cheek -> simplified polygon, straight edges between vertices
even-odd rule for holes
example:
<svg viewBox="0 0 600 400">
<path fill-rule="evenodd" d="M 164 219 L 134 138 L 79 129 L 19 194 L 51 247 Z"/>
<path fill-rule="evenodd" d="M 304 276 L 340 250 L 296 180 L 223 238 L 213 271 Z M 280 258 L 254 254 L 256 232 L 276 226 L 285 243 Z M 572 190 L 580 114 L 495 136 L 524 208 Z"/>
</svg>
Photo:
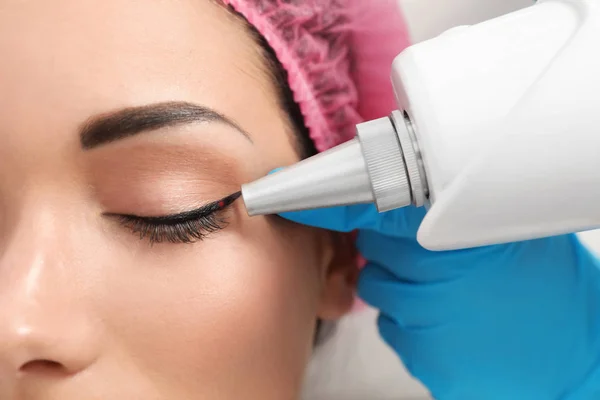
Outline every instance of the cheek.
<svg viewBox="0 0 600 400">
<path fill-rule="evenodd" d="M 181 380 L 181 371 L 190 371 L 186 378 L 206 391 L 211 387 L 223 389 L 223 382 L 235 378 L 240 384 L 230 390 L 254 388 L 276 392 L 279 384 L 282 391 L 297 386 L 311 350 L 318 296 L 320 291 L 319 256 L 316 244 L 319 236 L 313 230 L 270 218 L 245 219 L 193 246 L 177 245 L 160 245 L 147 252 L 138 252 L 134 266 L 116 270 L 104 287 L 110 288 L 110 293 L 100 296 L 109 327 L 116 339 L 148 372 L 164 378 L 170 374 Z"/>
</svg>

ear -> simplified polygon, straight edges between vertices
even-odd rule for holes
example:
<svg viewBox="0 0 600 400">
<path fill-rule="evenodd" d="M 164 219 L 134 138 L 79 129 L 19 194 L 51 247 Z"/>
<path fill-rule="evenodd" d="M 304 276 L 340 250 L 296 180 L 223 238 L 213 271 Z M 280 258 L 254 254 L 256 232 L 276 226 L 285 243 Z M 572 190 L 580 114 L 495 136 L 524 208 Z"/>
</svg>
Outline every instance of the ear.
<svg viewBox="0 0 600 400">
<path fill-rule="evenodd" d="M 318 317 L 323 320 L 337 320 L 346 314 L 352 309 L 355 299 L 355 291 L 359 273 L 358 260 L 358 253 L 354 244 L 354 234 L 332 232 L 328 232 L 331 236 L 331 251 L 329 252 L 323 272 L 323 283 L 321 301 L 318 310 Z"/>
</svg>

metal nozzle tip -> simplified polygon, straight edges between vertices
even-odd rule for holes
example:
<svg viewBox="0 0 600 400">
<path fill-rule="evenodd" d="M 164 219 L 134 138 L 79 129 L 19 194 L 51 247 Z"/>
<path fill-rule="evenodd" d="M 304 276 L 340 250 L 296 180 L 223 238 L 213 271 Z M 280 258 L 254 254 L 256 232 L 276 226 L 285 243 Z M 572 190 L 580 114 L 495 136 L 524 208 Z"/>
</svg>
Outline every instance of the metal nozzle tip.
<svg viewBox="0 0 600 400">
<path fill-rule="evenodd" d="M 242 196 L 249 216 L 275 214 L 285 212 L 371 202 L 374 201 L 371 184 L 358 139 L 349 142 L 296 164 L 251 183 L 242 186 Z"/>
</svg>

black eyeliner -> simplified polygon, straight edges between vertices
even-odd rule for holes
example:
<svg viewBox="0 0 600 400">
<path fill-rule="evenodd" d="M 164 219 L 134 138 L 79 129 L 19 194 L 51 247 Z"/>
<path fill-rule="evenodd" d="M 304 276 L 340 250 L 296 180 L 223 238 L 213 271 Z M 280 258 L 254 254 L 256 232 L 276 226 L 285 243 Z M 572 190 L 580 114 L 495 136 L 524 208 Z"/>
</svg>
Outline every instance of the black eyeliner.
<svg viewBox="0 0 600 400">
<path fill-rule="evenodd" d="M 152 225 L 175 225 L 198 219 L 205 218 L 228 207 L 241 197 L 241 192 L 237 192 L 222 199 L 205 205 L 197 209 L 176 214 L 156 217 L 144 217 L 135 215 L 121 214 L 106 214 L 108 215 L 134 219 L 138 221 Z"/>
</svg>

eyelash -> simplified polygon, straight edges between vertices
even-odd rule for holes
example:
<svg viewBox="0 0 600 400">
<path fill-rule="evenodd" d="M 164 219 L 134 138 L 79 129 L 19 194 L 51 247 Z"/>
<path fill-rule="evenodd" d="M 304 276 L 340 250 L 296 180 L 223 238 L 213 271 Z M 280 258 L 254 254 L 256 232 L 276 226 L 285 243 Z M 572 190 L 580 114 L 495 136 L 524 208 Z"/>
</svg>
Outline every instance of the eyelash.
<svg viewBox="0 0 600 400">
<path fill-rule="evenodd" d="M 241 195 L 241 193 L 237 193 L 216 202 L 208 204 L 196 210 L 173 215 L 157 217 L 142 217 L 133 215 L 107 214 L 110 216 L 117 218 L 119 222 L 133 233 L 139 236 L 140 240 L 148 239 L 151 244 L 167 242 L 176 244 L 178 243 L 187 244 L 202 240 L 211 234 L 225 228 L 227 224 L 226 218 L 223 216 L 223 212 L 237 200 Z"/>
</svg>

